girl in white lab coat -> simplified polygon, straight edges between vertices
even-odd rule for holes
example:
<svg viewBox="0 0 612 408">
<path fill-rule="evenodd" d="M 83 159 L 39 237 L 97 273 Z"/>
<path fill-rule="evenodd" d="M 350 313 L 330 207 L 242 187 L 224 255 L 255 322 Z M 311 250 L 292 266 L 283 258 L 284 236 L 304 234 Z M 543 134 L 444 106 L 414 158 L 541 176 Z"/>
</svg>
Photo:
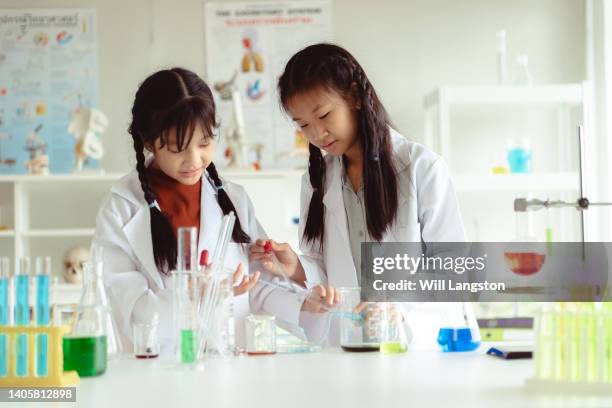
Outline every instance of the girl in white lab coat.
<svg viewBox="0 0 612 408">
<path fill-rule="evenodd" d="M 99 210 L 94 244 L 104 249 L 104 277 L 117 325 L 124 341 L 132 339 L 132 324 L 150 321 L 154 314 L 159 314 L 162 340 L 167 344 L 172 338 L 170 271 L 176 267 L 176 228 L 183 226 L 199 226 L 198 252 L 214 250 L 223 215 L 234 211 L 237 216 L 224 266 L 235 270 L 234 305 L 236 344 L 244 347 L 244 318 L 249 312 L 275 315 L 278 323 L 299 334 L 301 325 L 307 330 L 315 326 L 316 317 L 302 315 L 302 310 L 310 310 L 296 295 L 258 282 L 259 272 L 251 273 L 259 265 L 249 262 L 246 244 L 257 238 L 266 238 L 265 233 L 255 218 L 252 205 L 243 187 L 220 179 L 212 159 L 214 154 L 215 105 L 210 89 L 195 73 L 180 68 L 155 72 L 141 84 L 136 94 L 132 111 L 133 120 L 129 128 L 137 160 L 136 169 L 114 185 Z"/>
<path fill-rule="evenodd" d="M 310 153 L 308 171 L 301 181 L 301 212 L 299 230 L 302 254 L 298 255 L 286 244 L 273 243 L 274 251 L 294 280 L 307 286 L 322 283 L 334 287 L 359 285 L 361 258 L 361 241 L 396 242 L 455 242 L 465 241 L 465 235 L 455 195 L 446 165 L 440 157 L 420 144 L 409 141 L 391 128 L 387 113 L 362 67 L 348 51 L 336 45 L 316 44 L 301 50 L 289 60 L 278 82 L 281 105 L 308 140 Z M 407 316 L 416 340 L 433 343 L 437 332 L 437 326 L 419 328 L 420 323 L 431 324 L 422 312 L 412 317 Z M 252 259 L 261 260 L 266 268 L 274 270 L 262 247 L 263 242 L 259 241 L 251 247 Z"/>
</svg>

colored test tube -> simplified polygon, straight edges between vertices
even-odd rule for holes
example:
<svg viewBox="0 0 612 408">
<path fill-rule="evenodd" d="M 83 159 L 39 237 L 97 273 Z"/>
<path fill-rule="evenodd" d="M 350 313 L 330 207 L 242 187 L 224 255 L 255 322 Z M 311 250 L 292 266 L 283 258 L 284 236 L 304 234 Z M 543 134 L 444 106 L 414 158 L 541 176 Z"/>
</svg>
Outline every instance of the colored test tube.
<svg viewBox="0 0 612 408">
<path fill-rule="evenodd" d="M 20 260 L 20 267 L 18 272 L 15 277 L 15 313 L 14 320 L 16 326 L 25 326 L 29 324 L 29 286 L 30 260 L 27 256 Z M 16 345 L 16 376 L 27 376 L 28 348 L 27 334 L 17 334 Z"/>
<path fill-rule="evenodd" d="M 8 291 L 10 275 L 10 262 L 8 258 L 4 257 L 0 259 L 0 326 L 7 326 L 9 323 L 9 312 Z M 0 377 L 6 377 L 8 374 L 8 338 L 6 334 L 0 334 Z"/>
<path fill-rule="evenodd" d="M 39 326 L 48 326 L 50 322 L 49 288 L 51 271 L 51 257 L 41 258 L 37 256 L 36 261 L 36 324 Z M 48 375 L 48 334 L 38 334 L 36 341 L 37 346 L 36 353 L 36 373 L 40 378 Z"/>
</svg>

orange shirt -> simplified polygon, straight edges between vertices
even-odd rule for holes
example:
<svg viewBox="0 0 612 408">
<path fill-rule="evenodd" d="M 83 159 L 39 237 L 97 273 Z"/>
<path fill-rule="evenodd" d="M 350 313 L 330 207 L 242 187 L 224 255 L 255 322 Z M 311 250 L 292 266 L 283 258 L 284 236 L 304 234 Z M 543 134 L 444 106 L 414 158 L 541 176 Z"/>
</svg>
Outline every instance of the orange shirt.
<svg viewBox="0 0 612 408">
<path fill-rule="evenodd" d="M 159 169 L 148 168 L 147 171 L 148 178 L 156 199 L 162 211 L 168 218 L 176 236 L 177 229 L 180 227 L 196 227 L 199 234 L 200 218 L 201 180 L 193 185 L 185 185 L 168 176 Z"/>
</svg>

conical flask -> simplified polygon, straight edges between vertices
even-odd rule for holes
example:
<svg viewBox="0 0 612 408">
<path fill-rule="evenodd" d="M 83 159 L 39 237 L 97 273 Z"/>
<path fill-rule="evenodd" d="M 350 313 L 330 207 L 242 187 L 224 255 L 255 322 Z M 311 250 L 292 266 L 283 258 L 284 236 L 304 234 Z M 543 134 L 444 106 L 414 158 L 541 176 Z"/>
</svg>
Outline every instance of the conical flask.
<svg viewBox="0 0 612 408">
<path fill-rule="evenodd" d="M 444 352 L 471 351 L 477 349 L 480 345 L 481 341 L 478 324 L 471 304 L 467 302 L 461 303 L 446 303 L 445 310 L 438 336 L 437 341 Z"/>
<path fill-rule="evenodd" d="M 97 376 L 103 372 L 102 365 L 105 369 L 107 356 L 113 357 L 119 354 L 122 350 L 119 340 L 117 328 L 112 315 L 112 311 L 103 282 L 103 273 L 102 248 L 93 246 L 90 262 L 83 262 L 84 281 L 80 301 L 73 320 L 72 331 L 66 338 L 90 339 L 84 342 L 91 346 L 91 350 L 81 350 L 85 354 L 90 353 L 97 354 L 88 356 L 92 362 L 96 360 L 97 367 L 91 369 L 91 373 L 100 372 Z"/>
</svg>

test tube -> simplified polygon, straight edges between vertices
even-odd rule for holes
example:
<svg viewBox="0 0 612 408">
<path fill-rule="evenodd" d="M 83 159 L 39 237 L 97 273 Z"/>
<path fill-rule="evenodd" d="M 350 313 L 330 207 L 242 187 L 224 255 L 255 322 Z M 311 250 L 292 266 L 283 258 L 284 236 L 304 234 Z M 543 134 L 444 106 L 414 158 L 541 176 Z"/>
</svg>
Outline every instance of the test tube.
<svg viewBox="0 0 612 408">
<path fill-rule="evenodd" d="M 197 229 L 194 227 L 180 227 L 177 232 L 178 239 L 177 264 L 177 270 L 181 272 L 186 272 L 195 271 L 197 266 L 196 260 L 197 256 Z"/>
<path fill-rule="evenodd" d="M 8 291 L 10 275 L 10 263 L 9 258 L 3 257 L 0 260 L 0 326 L 8 326 L 9 322 L 9 312 Z M 0 377 L 6 377 L 8 374 L 8 361 L 7 357 L 8 353 L 8 346 L 7 342 L 8 338 L 6 334 L 0 334 Z"/>
<path fill-rule="evenodd" d="M 37 257 L 35 262 L 36 270 L 36 283 L 37 287 L 36 298 L 36 324 L 39 326 L 48 326 L 50 322 L 49 288 L 51 271 L 51 257 L 45 257 L 43 261 L 42 257 Z M 43 333 L 37 336 L 37 347 L 36 374 L 40 377 L 44 377 L 48 375 L 48 335 Z"/>
<path fill-rule="evenodd" d="M 172 271 L 173 303 L 175 326 L 178 336 L 177 342 L 178 350 L 177 350 L 180 363 L 193 363 L 196 359 L 196 341 L 195 318 L 195 312 L 193 300 L 190 296 L 189 283 L 192 274 L 178 271 Z"/>
<path fill-rule="evenodd" d="M 15 277 L 15 291 L 16 295 L 15 310 L 15 325 L 20 326 L 25 326 L 29 324 L 30 317 L 29 312 L 29 285 L 30 261 L 29 257 L 20 258 L 20 267 L 18 273 Z M 28 372 L 27 367 L 28 345 L 27 334 L 18 334 L 16 346 L 16 376 L 27 376 Z"/>
</svg>

